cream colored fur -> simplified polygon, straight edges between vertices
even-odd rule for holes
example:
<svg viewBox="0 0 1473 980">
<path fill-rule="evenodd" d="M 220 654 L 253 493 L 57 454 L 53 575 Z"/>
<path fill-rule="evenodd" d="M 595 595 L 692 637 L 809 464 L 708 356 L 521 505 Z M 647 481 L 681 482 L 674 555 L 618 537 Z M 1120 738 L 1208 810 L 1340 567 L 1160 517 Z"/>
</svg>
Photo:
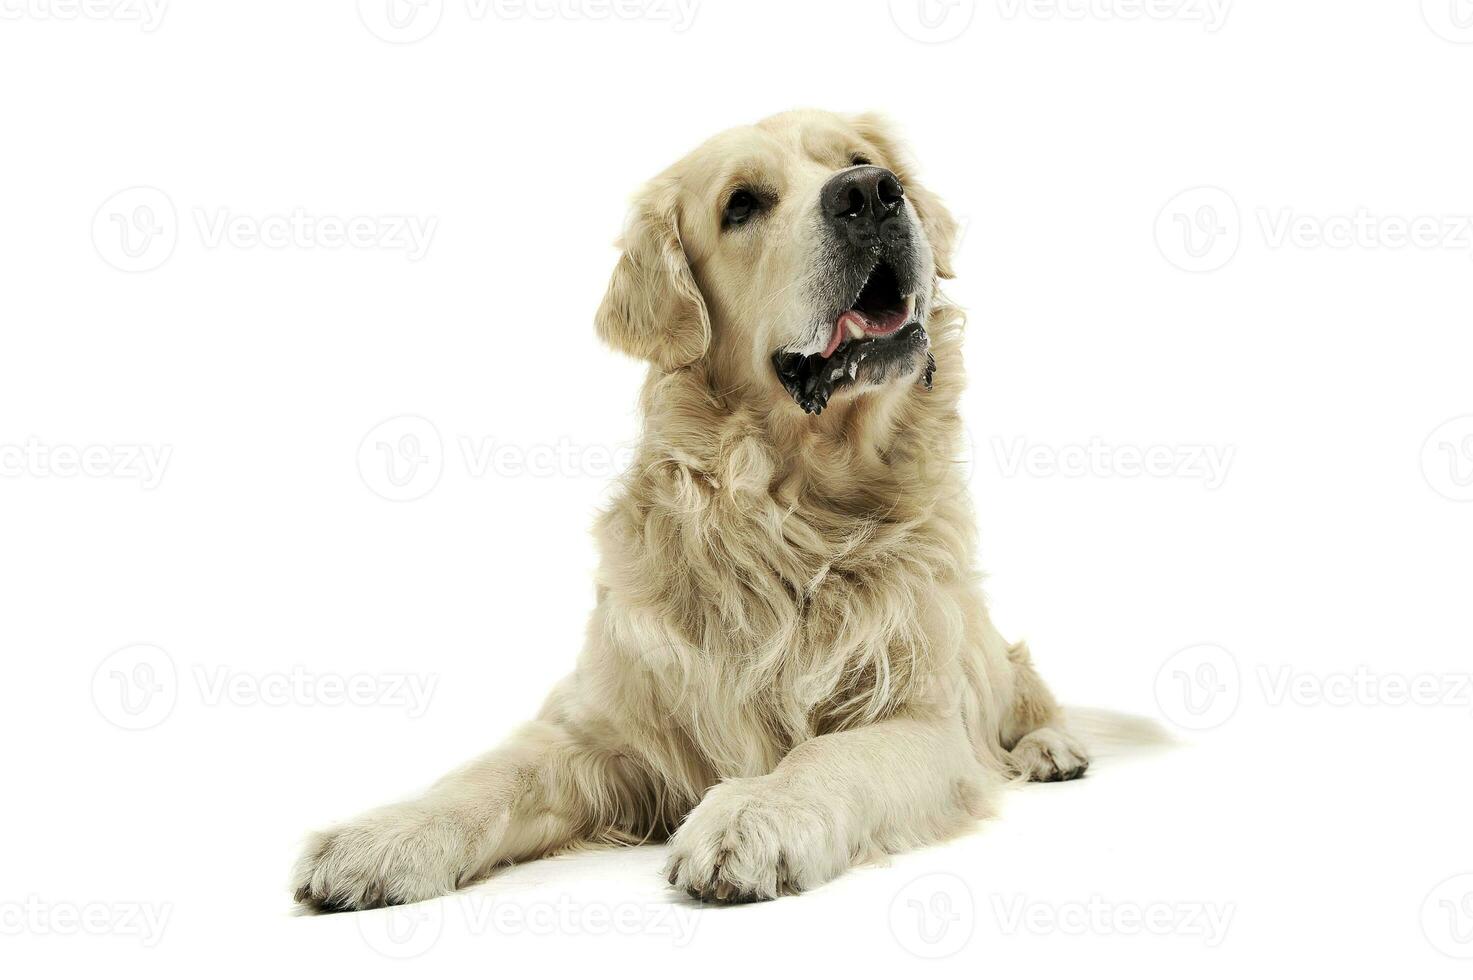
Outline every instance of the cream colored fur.
<svg viewBox="0 0 1473 980">
<path fill-rule="evenodd" d="M 918 181 L 882 121 L 801 111 L 721 135 L 655 180 L 639 197 L 597 326 L 605 340 L 652 363 L 641 401 L 645 428 L 636 460 L 595 528 L 602 559 L 587 640 L 574 672 L 551 693 L 538 716 L 506 744 L 442 780 L 420 798 L 372 812 L 312 838 L 294 872 L 297 899 L 317 909 L 353 909 L 441 896 L 502 866 L 584 844 L 670 839 L 669 881 L 678 889 L 711 901 L 754 901 L 812 888 L 864 860 L 956 835 L 986 811 L 994 786 L 1009 778 L 1072 779 L 1088 765 L 1083 748 L 1062 729 L 1058 709 L 1022 646 L 1007 644 L 990 623 L 974 562 L 976 539 L 959 456 L 962 316 L 937 291 L 935 279 L 949 274 L 955 223 Z M 859 153 L 900 175 L 935 268 L 923 305 L 937 369 L 932 391 L 911 377 L 845 392 L 819 417 L 804 415 L 776 382 L 768 358 L 812 312 L 802 307 L 817 187 Z M 719 231 L 720 202 L 734 181 L 764 180 L 781 194 L 767 227 L 739 239 Z"/>
</svg>

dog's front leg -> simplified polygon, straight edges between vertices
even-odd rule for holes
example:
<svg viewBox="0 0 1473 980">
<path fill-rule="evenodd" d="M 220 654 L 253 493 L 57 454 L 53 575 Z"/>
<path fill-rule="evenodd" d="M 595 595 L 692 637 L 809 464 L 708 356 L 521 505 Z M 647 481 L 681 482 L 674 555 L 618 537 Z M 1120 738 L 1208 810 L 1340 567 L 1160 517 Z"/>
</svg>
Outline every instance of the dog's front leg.
<svg viewBox="0 0 1473 980">
<path fill-rule="evenodd" d="M 505 745 L 440 780 L 420 798 L 374 810 L 335 828 L 312 835 L 292 874 L 295 899 L 318 911 L 349 910 L 408 903 L 445 894 L 503 864 L 539 856 L 579 839 L 636 832 L 633 823 L 648 813 L 634 772 L 559 724 L 544 720 L 527 725 Z"/>
<path fill-rule="evenodd" d="M 820 736 L 794 747 L 770 775 L 726 780 L 711 788 L 671 839 L 672 854 L 666 869 L 670 884 L 702 900 L 734 903 L 764 900 L 814 887 L 840 874 L 858 861 L 941 839 L 967 826 L 981 811 L 988 774 L 975 756 L 958 717 L 898 718 L 852 730 Z"/>
</svg>

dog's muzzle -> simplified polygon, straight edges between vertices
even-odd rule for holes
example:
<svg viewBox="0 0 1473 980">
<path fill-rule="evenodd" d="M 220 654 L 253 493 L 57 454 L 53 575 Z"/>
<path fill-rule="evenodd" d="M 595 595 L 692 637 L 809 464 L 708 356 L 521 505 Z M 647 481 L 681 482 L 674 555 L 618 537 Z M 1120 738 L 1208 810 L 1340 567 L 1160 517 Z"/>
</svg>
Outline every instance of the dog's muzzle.
<svg viewBox="0 0 1473 980">
<path fill-rule="evenodd" d="M 772 355 L 776 374 L 789 393 L 808 414 L 820 414 L 836 390 L 862 381 L 876 383 L 908 373 L 923 355 L 927 361 L 923 381 L 929 389 L 934 368 L 918 298 L 922 286 L 932 273 L 916 240 L 918 230 L 899 179 L 890 170 L 868 165 L 842 170 L 828 180 L 819 193 L 819 207 L 830 236 L 824 280 L 835 288 L 822 302 L 831 305 L 822 322 L 830 327 L 819 351 L 812 353 L 782 349 Z"/>
</svg>

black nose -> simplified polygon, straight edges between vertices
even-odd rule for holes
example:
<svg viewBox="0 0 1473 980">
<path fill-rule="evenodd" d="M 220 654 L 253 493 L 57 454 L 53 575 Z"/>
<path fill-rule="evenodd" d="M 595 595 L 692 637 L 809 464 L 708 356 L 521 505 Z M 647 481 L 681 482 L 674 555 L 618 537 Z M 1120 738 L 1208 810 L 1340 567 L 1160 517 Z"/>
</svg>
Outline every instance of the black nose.
<svg viewBox="0 0 1473 980">
<path fill-rule="evenodd" d="M 850 222 L 866 217 L 877 222 L 899 211 L 904 199 L 904 190 L 897 177 L 891 171 L 875 166 L 858 166 L 843 171 L 833 176 L 824 186 L 821 192 L 821 202 L 826 216 L 841 222 Z"/>
</svg>

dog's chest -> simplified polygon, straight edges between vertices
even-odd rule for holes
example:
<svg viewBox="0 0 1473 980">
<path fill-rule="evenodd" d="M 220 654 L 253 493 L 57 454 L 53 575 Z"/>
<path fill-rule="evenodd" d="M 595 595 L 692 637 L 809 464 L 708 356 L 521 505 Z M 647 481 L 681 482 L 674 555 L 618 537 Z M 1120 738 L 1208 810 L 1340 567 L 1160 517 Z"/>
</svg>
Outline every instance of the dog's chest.
<svg viewBox="0 0 1473 980">
<path fill-rule="evenodd" d="M 722 690 L 739 691 L 756 712 L 782 715 L 782 728 L 802 727 L 805 737 L 879 714 L 892 702 L 907 695 L 919 661 L 956 616 L 947 582 L 952 556 L 939 553 L 925 526 L 871 523 L 841 529 L 828 520 L 805 521 L 802 514 L 792 514 L 758 549 L 722 540 L 712 550 L 713 560 L 725 566 L 720 589 L 701 600 L 701 654 L 719 671 Z"/>
</svg>

